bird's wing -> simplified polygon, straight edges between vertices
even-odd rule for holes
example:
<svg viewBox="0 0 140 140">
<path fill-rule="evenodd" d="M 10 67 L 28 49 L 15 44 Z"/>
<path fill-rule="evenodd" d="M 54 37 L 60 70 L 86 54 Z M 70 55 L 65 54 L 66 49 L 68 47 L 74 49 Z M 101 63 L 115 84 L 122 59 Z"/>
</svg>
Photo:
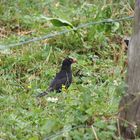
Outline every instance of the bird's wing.
<svg viewBox="0 0 140 140">
<path fill-rule="evenodd" d="M 72 78 L 72 74 L 70 73 L 65 72 L 67 71 L 62 71 L 60 72 L 59 72 L 51 83 L 49 88 L 50 90 L 51 91 L 56 90 L 57 91 L 61 90 L 62 86 L 62 85 L 66 85 L 64 86 L 69 87 L 70 83 L 71 85 Z"/>
<path fill-rule="evenodd" d="M 38 95 L 37 96 L 37 97 L 41 97 L 46 95 L 50 92 L 56 90 L 57 92 L 61 92 L 62 86 L 63 85 L 65 85 L 67 89 L 69 87 L 72 81 L 72 73 L 68 73 L 65 71 L 60 71 L 57 75 L 56 73 L 56 77 L 54 79 L 51 83 L 48 89 L 49 90 L 45 90 L 47 91 L 41 93 Z"/>
</svg>

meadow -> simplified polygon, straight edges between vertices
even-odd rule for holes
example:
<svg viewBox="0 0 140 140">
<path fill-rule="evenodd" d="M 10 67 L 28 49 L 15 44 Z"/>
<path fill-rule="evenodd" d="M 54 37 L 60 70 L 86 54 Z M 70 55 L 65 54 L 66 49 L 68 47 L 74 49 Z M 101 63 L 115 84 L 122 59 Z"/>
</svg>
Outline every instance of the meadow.
<svg viewBox="0 0 140 140">
<path fill-rule="evenodd" d="M 4 47 L 0 51 L 0 139 L 5 140 L 55 140 L 60 140 L 64 139 L 69 140 L 106 140 L 119 139 L 119 136 L 115 134 L 117 130 L 116 123 L 118 119 L 117 116 L 119 112 L 118 107 L 120 99 L 125 93 L 125 82 L 127 71 L 127 47 L 123 40 L 127 36 L 131 36 L 133 23 L 133 20 L 123 20 L 119 22 L 102 23 L 89 26 L 85 28 L 80 28 L 51 38 L 15 46 L 8 48 L 11 44 L 24 42 L 35 38 L 39 38 L 47 35 L 51 33 L 57 33 L 63 30 L 69 30 L 80 25 L 92 22 L 102 21 L 106 19 L 118 19 L 123 17 L 132 16 L 134 13 L 134 1 L 128 0 L 77 0 L 73 1 L 69 0 L 22 0 L 16 1 L 4 0 L 0 2 L 0 47 Z M 63 59 L 69 56 L 77 59 L 78 63 L 72 66 L 73 76 L 73 82 L 69 89 L 63 89 L 62 93 L 57 93 L 53 92 L 37 100 L 36 95 L 42 91 L 46 90 L 54 76 L 59 70 Z M 58 18 L 54 22 L 48 18 Z"/>
</svg>

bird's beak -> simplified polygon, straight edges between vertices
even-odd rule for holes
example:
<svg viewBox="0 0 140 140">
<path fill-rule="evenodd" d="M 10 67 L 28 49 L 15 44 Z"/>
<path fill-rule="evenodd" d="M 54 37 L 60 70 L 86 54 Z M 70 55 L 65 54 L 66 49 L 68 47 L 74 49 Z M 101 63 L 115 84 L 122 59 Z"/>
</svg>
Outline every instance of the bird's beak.
<svg viewBox="0 0 140 140">
<path fill-rule="evenodd" d="M 71 63 L 77 63 L 77 59 L 73 58 L 73 62 Z"/>
</svg>

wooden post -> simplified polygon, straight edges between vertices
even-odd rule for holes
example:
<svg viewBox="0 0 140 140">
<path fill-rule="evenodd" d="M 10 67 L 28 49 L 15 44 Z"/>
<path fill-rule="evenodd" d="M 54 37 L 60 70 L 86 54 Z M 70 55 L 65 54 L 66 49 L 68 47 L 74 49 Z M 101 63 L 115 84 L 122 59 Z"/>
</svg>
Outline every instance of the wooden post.
<svg viewBox="0 0 140 140">
<path fill-rule="evenodd" d="M 128 67 L 127 84 L 127 88 L 126 95 L 121 99 L 119 107 L 119 112 L 120 110 L 119 117 L 119 129 L 117 129 L 121 131 L 119 133 L 125 140 L 130 139 L 134 139 L 140 137 L 140 0 L 136 0 L 135 9 L 134 27 L 133 27 L 134 29 L 131 40 L 130 41 L 128 49 Z"/>
</svg>

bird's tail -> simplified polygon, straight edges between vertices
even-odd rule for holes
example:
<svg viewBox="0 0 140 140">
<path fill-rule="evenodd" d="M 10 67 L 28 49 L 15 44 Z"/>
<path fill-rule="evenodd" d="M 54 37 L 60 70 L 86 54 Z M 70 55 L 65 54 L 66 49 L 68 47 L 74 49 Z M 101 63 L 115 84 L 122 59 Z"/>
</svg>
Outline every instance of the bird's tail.
<svg viewBox="0 0 140 140">
<path fill-rule="evenodd" d="M 37 97 L 42 97 L 48 94 L 48 91 L 45 91 L 41 93 L 36 96 Z"/>
</svg>

